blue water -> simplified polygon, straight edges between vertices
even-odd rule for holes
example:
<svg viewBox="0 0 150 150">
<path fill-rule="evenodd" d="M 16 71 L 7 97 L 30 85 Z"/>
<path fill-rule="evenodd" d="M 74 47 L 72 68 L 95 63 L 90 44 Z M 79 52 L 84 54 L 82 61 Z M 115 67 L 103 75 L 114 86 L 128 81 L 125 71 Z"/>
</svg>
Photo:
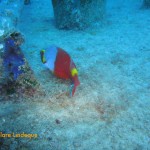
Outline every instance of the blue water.
<svg viewBox="0 0 150 150">
<path fill-rule="evenodd" d="M 41 1 L 37 0 L 31 0 L 31 4 L 23 6 L 19 14 L 19 18 L 15 27 L 25 36 L 25 42 L 21 47 L 30 67 L 34 73 L 34 76 L 40 85 L 37 94 L 31 93 L 32 96 L 14 98 L 8 97 L 4 101 L 4 97 L 0 99 L 0 132 L 6 133 L 23 134 L 21 133 L 39 135 L 30 139 L 29 137 L 20 137 L 6 138 L 0 137 L 0 147 L 3 149 L 17 150 L 15 149 L 38 150 L 150 150 L 150 73 L 150 9 L 146 9 L 142 7 L 143 3 L 142 0 L 114 0 L 116 1 L 107 0 L 105 19 L 101 22 L 95 23 L 90 27 L 80 31 L 72 30 L 60 30 L 55 27 L 55 23 L 52 6 L 50 1 L 46 0 Z M 75 96 L 71 98 L 66 94 L 69 90 L 69 82 L 57 78 L 47 69 L 41 64 L 39 51 L 46 48 L 50 45 L 55 45 L 64 49 L 68 52 L 73 59 L 78 69 L 79 73 L 80 85 L 77 89 Z M 0 18 L 4 18 L 1 14 Z M 12 7 L 8 5 L 7 8 Z"/>
</svg>

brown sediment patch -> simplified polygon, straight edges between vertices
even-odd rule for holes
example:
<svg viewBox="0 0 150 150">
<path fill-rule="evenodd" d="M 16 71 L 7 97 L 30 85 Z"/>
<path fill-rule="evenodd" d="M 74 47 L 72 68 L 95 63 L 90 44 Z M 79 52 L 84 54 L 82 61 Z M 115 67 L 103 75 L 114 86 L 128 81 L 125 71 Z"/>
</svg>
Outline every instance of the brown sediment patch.
<svg viewBox="0 0 150 150">
<path fill-rule="evenodd" d="M 112 122 L 112 120 L 116 118 L 117 115 L 116 106 L 111 104 L 105 104 L 103 105 L 95 105 L 95 108 L 99 115 L 100 120 L 107 122 L 107 123 Z"/>
<path fill-rule="evenodd" d="M 60 116 L 66 120 L 66 119 L 71 121 L 72 120 L 79 122 L 80 121 L 87 121 L 85 122 L 94 121 L 103 121 L 108 123 L 113 121 L 121 111 L 121 109 L 117 108 L 118 107 L 114 104 L 112 104 L 105 102 L 104 101 L 98 104 L 94 102 L 82 103 L 82 105 L 79 105 L 74 102 L 74 101 L 67 99 L 69 100 L 59 100 L 59 102 L 57 101 L 54 103 L 49 102 L 49 109 L 51 109 L 52 113 L 56 115 L 58 110 L 59 110 L 60 114 L 58 115 Z M 119 109 L 119 111 L 115 110 L 118 109 Z"/>
<path fill-rule="evenodd" d="M 84 120 L 97 120 L 101 121 L 110 122 L 116 117 L 118 112 L 116 110 L 116 106 L 103 101 L 103 102 L 96 104 L 98 103 L 87 103 L 79 107 L 78 111 L 76 116 L 80 116 L 84 118 Z"/>
</svg>

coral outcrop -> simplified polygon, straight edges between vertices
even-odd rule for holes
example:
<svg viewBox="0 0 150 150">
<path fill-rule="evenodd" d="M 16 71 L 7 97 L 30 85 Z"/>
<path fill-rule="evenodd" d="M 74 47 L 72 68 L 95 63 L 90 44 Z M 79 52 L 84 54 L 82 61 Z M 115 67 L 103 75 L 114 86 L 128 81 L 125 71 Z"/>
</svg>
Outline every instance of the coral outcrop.
<svg viewBox="0 0 150 150">
<path fill-rule="evenodd" d="M 52 0 L 56 25 L 57 28 L 62 29 L 83 29 L 89 26 L 93 23 L 99 21 L 104 17 L 105 9 L 105 0 L 93 0 L 95 1 L 89 0 L 72 0 L 74 1 L 69 0 L 65 0 L 61 1 L 57 0 Z"/>
<path fill-rule="evenodd" d="M 0 30 L 1 28 L 0 33 L 0 40 L 2 40 L 2 37 L 7 33 L 15 29 L 18 23 L 18 18 L 19 20 L 21 9 L 22 11 L 23 2 L 22 2 L 19 0 L 11 1 L 13 0 L 7 0 L 3 1 L 0 1 Z M 2 34 L 3 32 L 3 36 Z"/>
<path fill-rule="evenodd" d="M 144 0 L 143 2 L 143 6 L 147 8 L 150 8 L 150 0 Z"/>
</svg>

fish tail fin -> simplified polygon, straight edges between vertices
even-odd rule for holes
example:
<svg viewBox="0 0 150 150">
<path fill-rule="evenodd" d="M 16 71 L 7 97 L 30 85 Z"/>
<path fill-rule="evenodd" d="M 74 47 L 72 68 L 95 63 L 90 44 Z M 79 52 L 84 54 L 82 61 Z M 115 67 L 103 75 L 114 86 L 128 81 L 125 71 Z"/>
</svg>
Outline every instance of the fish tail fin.
<svg viewBox="0 0 150 150">
<path fill-rule="evenodd" d="M 73 84 L 71 86 L 70 93 L 71 97 L 74 96 L 77 86 L 81 85 L 80 84 L 80 82 L 77 75 L 75 76 L 74 76 L 73 80 Z"/>
</svg>

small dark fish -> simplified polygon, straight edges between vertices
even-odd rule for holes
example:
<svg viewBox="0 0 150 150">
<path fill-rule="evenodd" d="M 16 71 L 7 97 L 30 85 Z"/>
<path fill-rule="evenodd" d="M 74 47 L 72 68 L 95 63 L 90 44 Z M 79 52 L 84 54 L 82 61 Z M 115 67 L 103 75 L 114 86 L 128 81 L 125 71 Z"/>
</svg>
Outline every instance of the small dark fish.
<svg viewBox="0 0 150 150">
<path fill-rule="evenodd" d="M 56 124 L 60 124 L 61 123 L 60 120 L 57 119 L 55 120 Z"/>
</svg>

